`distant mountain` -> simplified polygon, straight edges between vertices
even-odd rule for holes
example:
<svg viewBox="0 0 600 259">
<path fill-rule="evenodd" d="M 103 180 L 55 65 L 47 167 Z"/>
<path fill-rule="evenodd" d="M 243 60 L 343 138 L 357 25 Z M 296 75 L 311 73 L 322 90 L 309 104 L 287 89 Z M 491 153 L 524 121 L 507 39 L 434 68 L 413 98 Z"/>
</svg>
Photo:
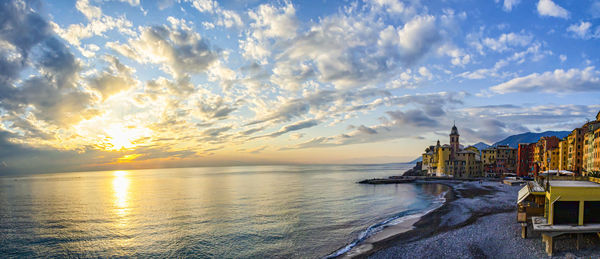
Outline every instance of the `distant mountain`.
<svg viewBox="0 0 600 259">
<path fill-rule="evenodd" d="M 486 149 L 491 146 L 487 144 L 482 142 L 478 142 L 480 143 L 477 143 L 471 146 L 473 146 L 477 148 L 477 149 L 481 151 L 481 150 Z"/>
<path fill-rule="evenodd" d="M 422 160 L 422 156 L 421 156 L 416 159 L 412 161 L 408 162 L 408 164 L 414 164 L 418 162 L 421 162 Z"/>
<path fill-rule="evenodd" d="M 533 143 L 538 141 L 541 137 L 548 136 L 555 136 L 561 139 L 567 136 L 571 131 L 545 131 L 547 132 L 537 133 L 528 132 L 516 135 L 513 135 L 506 138 L 493 144 L 492 146 L 504 145 L 508 145 L 513 148 L 518 148 L 518 143 Z"/>
</svg>

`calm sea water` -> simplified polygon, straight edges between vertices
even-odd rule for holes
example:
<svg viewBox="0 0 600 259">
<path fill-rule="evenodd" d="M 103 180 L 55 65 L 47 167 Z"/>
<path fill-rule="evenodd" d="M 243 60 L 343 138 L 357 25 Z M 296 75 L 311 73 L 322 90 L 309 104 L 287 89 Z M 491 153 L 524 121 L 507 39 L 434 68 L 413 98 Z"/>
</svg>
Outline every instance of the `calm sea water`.
<svg viewBox="0 0 600 259">
<path fill-rule="evenodd" d="M 372 186 L 356 184 L 356 180 L 400 174 L 409 167 L 402 165 L 377 165 L 353 166 L 271 166 L 225 167 L 118 171 L 48 174 L 13 177 L 0 177 L 0 257 L 118 257 L 125 256 L 148 257 L 182 257 L 225 258 L 296 257 L 317 258 L 329 255 L 362 237 L 375 231 L 384 223 L 432 208 L 443 190 L 436 185 L 416 185 L 408 184 Z"/>
</svg>

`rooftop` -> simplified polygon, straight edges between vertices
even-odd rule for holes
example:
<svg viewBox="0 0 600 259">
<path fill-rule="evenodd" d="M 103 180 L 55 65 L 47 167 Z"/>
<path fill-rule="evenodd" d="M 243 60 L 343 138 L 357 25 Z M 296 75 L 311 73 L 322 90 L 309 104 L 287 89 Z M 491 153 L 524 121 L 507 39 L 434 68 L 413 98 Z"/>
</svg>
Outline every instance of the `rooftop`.
<svg viewBox="0 0 600 259">
<path fill-rule="evenodd" d="M 550 186 L 553 187 L 595 187 L 600 188 L 600 184 L 594 182 L 586 181 L 579 181 L 559 180 L 550 180 Z"/>
</svg>

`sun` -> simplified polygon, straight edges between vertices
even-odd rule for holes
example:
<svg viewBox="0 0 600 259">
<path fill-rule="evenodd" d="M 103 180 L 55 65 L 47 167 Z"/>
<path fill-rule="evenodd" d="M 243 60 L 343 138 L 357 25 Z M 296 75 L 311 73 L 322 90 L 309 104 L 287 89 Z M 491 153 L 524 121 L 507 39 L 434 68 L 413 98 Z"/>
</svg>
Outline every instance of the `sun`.
<svg viewBox="0 0 600 259">
<path fill-rule="evenodd" d="M 136 142 L 135 141 L 143 137 L 147 136 L 147 129 L 135 127 L 136 126 L 126 126 L 119 124 L 113 124 L 104 129 L 105 135 L 105 149 L 110 150 L 115 150 L 130 149 L 136 146 Z"/>
</svg>

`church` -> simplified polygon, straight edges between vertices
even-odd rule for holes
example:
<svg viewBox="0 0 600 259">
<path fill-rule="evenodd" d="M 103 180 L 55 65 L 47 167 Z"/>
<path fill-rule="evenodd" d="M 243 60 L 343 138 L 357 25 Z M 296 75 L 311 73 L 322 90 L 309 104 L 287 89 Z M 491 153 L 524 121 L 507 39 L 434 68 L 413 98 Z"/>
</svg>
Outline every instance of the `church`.
<svg viewBox="0 0 600 259">
<path fill-rule="evenodd" d="M 440 145 L 440 140 L 437 141 L 437 145 L 428 147 L 423 154 L 422 171 L 426 173 L 428 176 L 449 177 L 461 178 L 478 177 L 482 176 L 483 169 L 479 151 L 477 148 L 471 146 L 463 149 L 459 141 L 460 136 L 456 125 L 453 125 L 449 135 L 450 139 L 450 144 Z"/>
</svg>

